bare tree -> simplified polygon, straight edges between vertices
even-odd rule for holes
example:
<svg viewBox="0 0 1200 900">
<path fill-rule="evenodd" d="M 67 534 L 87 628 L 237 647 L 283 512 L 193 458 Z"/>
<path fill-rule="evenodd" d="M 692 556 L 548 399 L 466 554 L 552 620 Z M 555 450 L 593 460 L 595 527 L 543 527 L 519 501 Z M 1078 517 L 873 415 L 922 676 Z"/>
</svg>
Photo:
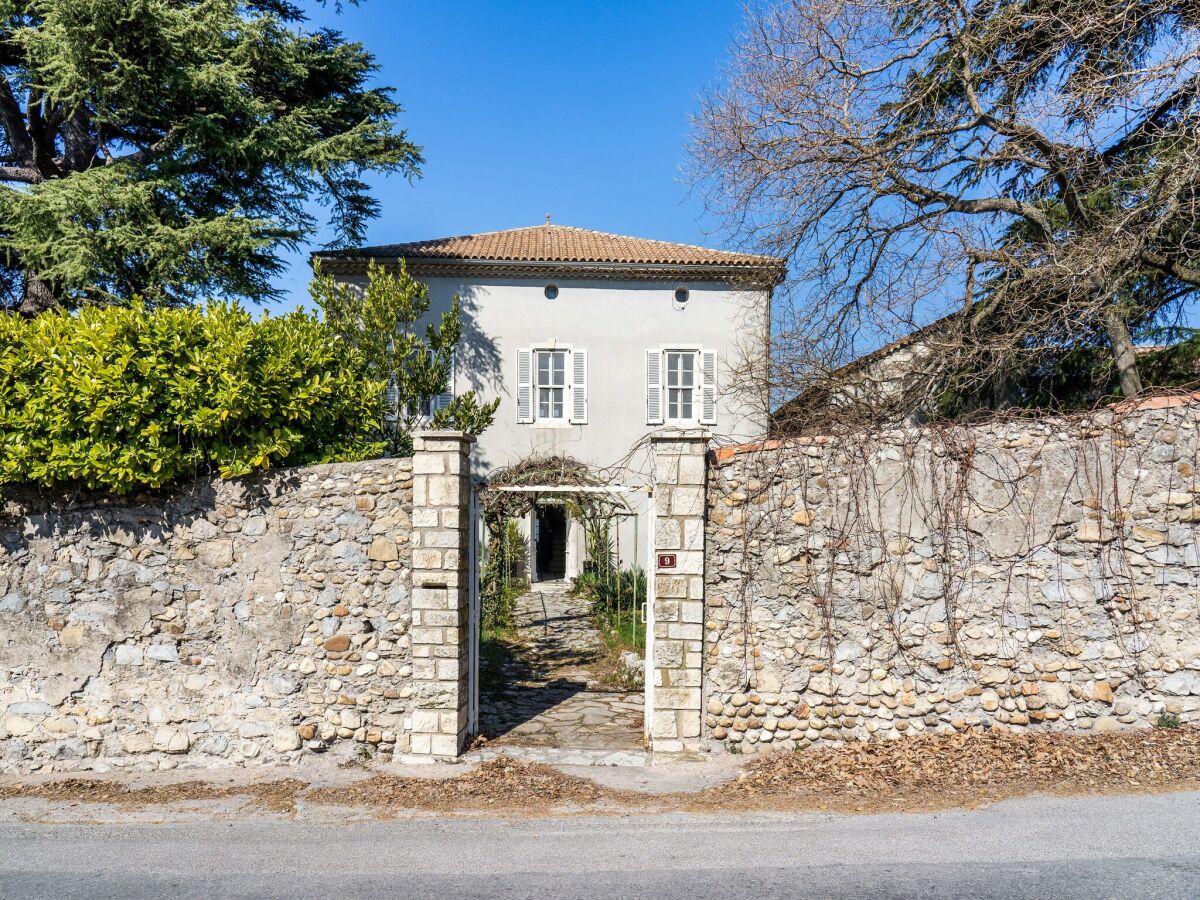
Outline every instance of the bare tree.
<svg viewBox="0 0 1200 900">
<path fill-rule="evenodd" d="M 705 98 L 695 124 L 692 171 L 710 204 L 742 238 L 791 259 L 791 304 L 778 305 L 773 388 L 794 395 L 869 346 L 928 321 L 932 311 L 955 313 L 923 337 L 923 352 L 910 359 L 908 385 L 929 398 L 947 389 L 978 390 L 1049 349 L 1105 344 L 1111 347 L 1121 389 L 1128 396 L 1143 389 L 1134 354 L 1136 329 L 1175 317 L 1200 286 L 1200 4 L 1180 0 L 796 0 L 753 7 L 723 84 Z"/>
</svg>

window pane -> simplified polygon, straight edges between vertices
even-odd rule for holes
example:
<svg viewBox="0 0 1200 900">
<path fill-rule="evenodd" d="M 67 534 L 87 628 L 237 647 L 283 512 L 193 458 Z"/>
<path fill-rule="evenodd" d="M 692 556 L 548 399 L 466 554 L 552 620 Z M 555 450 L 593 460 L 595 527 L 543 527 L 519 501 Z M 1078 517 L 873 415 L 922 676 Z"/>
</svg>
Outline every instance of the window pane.
<svg viewBox="0 0 1200 900">
<path fill-rule="evenodd" d="M 693 406 L 694 390 L 687 388 L 668 388 L 667 393 L 667 416 L 668 420 L 689 421 L 693 419 Z"/>
<path fill-rule="evenodd" d="M 561 420 L 565 418 L 565 388 L 567 383 L 566 374 L 568 352 L 561 350 L 536 351 L 537 418 L 545 420 Z"/>
<path fill-rule="evenodd" d="M 694 354 L 687 353 L 685 354 L 679 354 L 681 374 L 680 375 L 680 385 L 684 387 L 692 387 L 694 384 L 694 370 L 695 358 Z"/>
<path fill-rule="evenodd" d="M 679 383 L 679 353 L 667 353 L 667 383 L 668 387 L 676 387 Z"/>
</svg>

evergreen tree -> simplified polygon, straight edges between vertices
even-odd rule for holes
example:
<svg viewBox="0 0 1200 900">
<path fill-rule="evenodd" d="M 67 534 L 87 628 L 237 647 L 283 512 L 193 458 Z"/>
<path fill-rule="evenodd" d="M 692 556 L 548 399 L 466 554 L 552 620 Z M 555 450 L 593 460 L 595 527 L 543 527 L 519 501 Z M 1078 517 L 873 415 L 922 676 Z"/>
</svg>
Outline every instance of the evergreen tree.
<svg viewBox="0 0 1200 900">
<path fill-rule="evenodd" d="M 418 173 L 420 151 L 395 124 L 400 110 L 389 89 L 367 86 L 377 67 L 370 52 L 333 30 L 308 28 L 302 7 L 287 0 L 0 0 L 0 286 L 4 305 L 32 313 L 51 306 L 122 302 L 139 295 L 149 305 L 175 305 L 214 295 L 263 300 L 275 295 L 269 281 L 282 268 L 279 254 L 312 235 L 320 223 L 305 205 L 314 198 L 327 207 L 336 242 L 360 242 L 366 222 L 379 211 L 363 180 L 366 172 Z"/>
</svg>

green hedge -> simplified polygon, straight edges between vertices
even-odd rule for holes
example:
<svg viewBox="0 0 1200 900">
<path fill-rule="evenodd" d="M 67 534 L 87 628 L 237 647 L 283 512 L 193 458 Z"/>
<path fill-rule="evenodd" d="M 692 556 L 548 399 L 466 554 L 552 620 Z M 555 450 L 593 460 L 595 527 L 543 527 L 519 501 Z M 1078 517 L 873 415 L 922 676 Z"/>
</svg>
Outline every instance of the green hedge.
<svg viewBox="0 0 1200 900">
<path fill-rule="evenodd" d="M 121 493 L 140 487 L 158 487 L 181 478 L 214 473 L 231 478 L 274 466 L 353 460 L 378 455 L 382 446 L 375 441 L 383 385 L 366 377 L 360 359 L 317 320 L 300 312 L 256 321 L 237 305 L 216 303 L 205 308 L 147 310 L 143 308 L 87 308 L 77 313 L 49 312 L 32 319 L 0 315 L 0 482 L 70 485 Z"/>
</svg>

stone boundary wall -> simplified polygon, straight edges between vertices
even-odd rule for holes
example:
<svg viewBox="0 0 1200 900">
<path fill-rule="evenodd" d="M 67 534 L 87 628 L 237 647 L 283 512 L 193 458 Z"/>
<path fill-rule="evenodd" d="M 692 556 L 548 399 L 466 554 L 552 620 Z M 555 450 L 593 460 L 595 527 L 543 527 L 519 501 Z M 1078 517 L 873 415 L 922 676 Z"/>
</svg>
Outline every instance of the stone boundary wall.
<svg viewBox="0 0 1200 900">
<path fill-rule="evenodd" d="M 181 492 L 126 500 L 48 499 L 42 492 L 5 490 L 6 506 L 0 523 L 0 772 L 77 768 L 206 766 L 295 761 L 305 749 L 345 753 L 408 752 L 412 702 L 411 571 L 412 459 L 287 469 L 237 481 L 204 480 Z"/>
<path fill-rule="evenodd" d="M 1008 420 L 950 430 L 911 429 L 843 441 L 815 438 L 714 453 L 709 474 L 705 611 L 704 736 L 741 752 L 976 728 L 1102 731 L 1200 721 L 1200 487 L 1196 480 L 1199 410 L 1184 398 L 1159 398 L 1132 410 L 1111 410 L 1081 419 Z"/>
</svg>

